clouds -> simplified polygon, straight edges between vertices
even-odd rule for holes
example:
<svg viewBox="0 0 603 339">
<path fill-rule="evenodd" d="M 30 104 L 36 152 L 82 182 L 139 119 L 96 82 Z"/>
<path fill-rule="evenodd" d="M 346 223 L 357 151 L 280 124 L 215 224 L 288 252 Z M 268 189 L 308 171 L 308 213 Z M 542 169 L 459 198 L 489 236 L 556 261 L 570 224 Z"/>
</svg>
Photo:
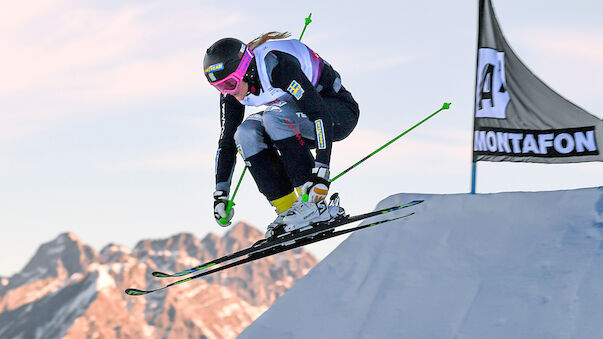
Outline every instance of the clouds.
<svg viewBox="0 0 603 339">
<path fill-rule="evenodd" d="M 507 39 L 524 63 L 542 80 L 560 94 L 596 116 L 602 117 L 600 106 L 600 94 L 603 90 L 603 29 L 592 24 L 577 24 L 571 27 L 555 25 L 537 25 L 531 24 L 520 30 L 512 29 Z"/>
<path fill-rule="evenodd" d="M 407 171 L 412 172 L 420 168 L 423 173 L 437 173 L 443 164 L 447 165 L 449 170 L 459 172 L 467 169 L 463 166 L 470 161 L 470 150 L 467 146 L 471 140 L 471 135 L 459 130 L 433 128 L 426 130 L 424 126 L 421 132 L 415 131 L 413 135 L 407 135 L 376 154 L 369 160 L 371 169 L 367 171 L 371 176 L 388 175 Z M 334 175 L 363 158 L 397 136 L 399 134 L 388 134 L 374 130 L 358 128 L 343 142 L 335 143 L 332 163 L 337 164 L 337 168 L 332 169 Z M 402 128 L 399 133 L 403 132 Z"/>
<path fill-rule="evenodd" d="M 169 6 L 158 3 L 141 3 L 112 8 L 83 7 L 80 3 L 72 1 L 50 2 L 40 1 L 39 6 L 28 4 L 27 9 L 19 2 L 12 2 L 6 12 L 10 14 L 8 20 L 2 22 L 3 62 L 7 67 L 0 67 L 0 95 L 2 102 L 0 134 L 3 140 L 29 135 L 41 130 L 56 128 L 64 120 L 75 116 L 104 114 L 133 103 L 151 103 L 157 99 L 186 95 L 192 96 L 213 90 L 203 81 L 201 69 L 202 45 L 207 42 L 205 36 L 242 21 L 245 17 L 236 11 L 231 14 L 221 13 L 220 9 L 204 8 L 217 14 L 222 20 L 208 20 L 199 6 Z"/>
<path fill-rule="evenodd" d="M 83 74 L 85 71 L 126 59 L 128 55 L 132 55 L 137 41 L 145 34 L 142 25 L 136 21 L 148 8 L 132 8 L 114 13 L 102 10 L 86 9 L 70 9 L 62 10 L 58 6 L 33 17 L 24 16 L 21 20 L 16 20 L 12 29 L 14 33 L 9 41 L 9 52 L 6 56 L 13 67 L 3 70 L 2 76 L 11 80 L 0 87 L 3 94 L 12 94 L 16 92 L 29 91 L 56 86 L 63 86 L 70 83 L 64 78 L 65 74 Z"/>
<path fill-rule="evenodd" d="M 152 171 L 200 171 L 208 169 L 207 162 L 203 161 L 203 160 L 208 158 L 207 154 L 203 154 L 197 150 L 191 150 L 187 152 L 183 152 L 182 150 L 178 150 L 175 152 L 170 152 L 166 154 L 131 160 L 126 162 L 115 168 L 118 171 L 130 171 L 137 172 L 141 171 L 145 172 Z"/>
</svg>

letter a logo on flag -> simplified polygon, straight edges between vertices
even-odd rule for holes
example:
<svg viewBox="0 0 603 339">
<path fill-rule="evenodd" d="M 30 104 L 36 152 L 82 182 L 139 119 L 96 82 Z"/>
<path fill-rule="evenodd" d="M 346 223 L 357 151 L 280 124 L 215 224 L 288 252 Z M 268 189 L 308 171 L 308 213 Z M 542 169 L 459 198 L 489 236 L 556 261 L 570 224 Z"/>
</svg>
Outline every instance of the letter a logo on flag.
<svg viewBox="0 0 603 339">
<path fill-rule="evenodd" d="M 506 119 L 506 109 L 510 99 L 505 77 L 504 53 L 490 48 L 480 48 L 478 52 L 478 56 L 476 98 L 476 106 L 475 110 L 477 118 L 491 118 Z"/>
</svg>

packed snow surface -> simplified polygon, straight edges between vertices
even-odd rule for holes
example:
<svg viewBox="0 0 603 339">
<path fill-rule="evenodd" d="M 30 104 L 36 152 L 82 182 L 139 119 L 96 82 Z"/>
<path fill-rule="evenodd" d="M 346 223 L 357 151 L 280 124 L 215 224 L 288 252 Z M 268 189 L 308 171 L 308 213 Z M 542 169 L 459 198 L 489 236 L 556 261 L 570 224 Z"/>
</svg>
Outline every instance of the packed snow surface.
<svg viewBox="0 0 603 339">
<path fill-rule="evenodd" d="M 354 233 L 283 296 L 242 334 L 240 338 L 563 338 L 603 338 L 603 187 L 567 191 L 484 194 L 433 195 L 399 194 L 383 200 L 376 208 L 383 208 L 416 199 L 425 199 L 424 204 L 396 213 L 417 212 L 414 216 Z"/>
</svg>

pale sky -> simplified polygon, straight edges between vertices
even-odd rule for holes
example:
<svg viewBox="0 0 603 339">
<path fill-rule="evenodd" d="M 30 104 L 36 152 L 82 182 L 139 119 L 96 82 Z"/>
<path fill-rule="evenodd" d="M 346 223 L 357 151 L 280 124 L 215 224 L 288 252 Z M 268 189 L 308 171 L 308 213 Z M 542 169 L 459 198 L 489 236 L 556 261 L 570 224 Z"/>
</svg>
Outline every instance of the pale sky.
<svg viewBox="0 0 603 339">
<path fill-rule="evenodd" d="M 133 247 L 140 239 L 165 237 L 185 231 L 202 237 L 209 232 L 224 233 L 213 220 L 214 160 L 219 132 L 218 92 L 205 82 L 202 72 L 203 51 L 220 37 L 231 36 L 247 41 L 270 30 L 290 31 L 297 38 L 310 11 L 313 21 L 302 39 L 341 72 L 343 83 L 360 103 L 361 115 L 358 127 L 348 139 L 335 144 L 331 173 L 340 172 L 448 102 L 452 106 L 332 184 L 332 191 L 341 192 L 343 206 L 352 214 L 372 210 L 381 199 L 400 192 L 431 193 L 464 193 L 470 190 L 471 144 L 478 1 L 370 1 L 363 4 L 321 1 L 290 3 L 167 1 L 106 1 L 93 3 L 69 0 L 33 1 L 2 3 L 0 91 L 0 276 L 11 276 L 23 267 L 41 243 L 53 239 L 61 232 L 72 231 L 97 250 L 111 242 Z M 599 118 L 603 115 L 603 36 L 603 3 L 590 1 L 494 1 L 494 7 L 508 42 L 528 67 L 555 91 Z M 603 185 L 603 163 L 552 165 L 480 162 L 478 166 L 478 192 L 568 189 Z M 235 220 L 244 220 L 262 229 L 276 216 L 247 174 L 236 199 Z M 310 249 L 321 258 L 338 243 L 333 241 L 325 245 L 314 245 Z M 240 160 L 234 174 L 237 179 L 242 169 Z"/>
</svg>

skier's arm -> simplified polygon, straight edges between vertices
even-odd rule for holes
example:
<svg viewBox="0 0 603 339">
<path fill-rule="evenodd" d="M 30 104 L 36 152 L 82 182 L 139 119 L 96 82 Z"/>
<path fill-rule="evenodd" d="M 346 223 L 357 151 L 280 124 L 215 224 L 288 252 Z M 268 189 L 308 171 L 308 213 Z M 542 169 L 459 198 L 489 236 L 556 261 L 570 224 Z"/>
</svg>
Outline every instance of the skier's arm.
<svg viewBox="0 0 603 339">
<path fill-rule="evenodd" d="M 233 173 L 236 162 L 236 154 L 237 152 L 234 137 L 237 128 L 243 120 L 245 107 L 231 95 L 224 96 L 220 93 L 220 114 L 221 132 L 218 144 L 218 149 L 216 157 L 216 165 L 215 169 L 216 179 L 216 191 L 222 191 L 229 192 Z"/>
<path fill-rule="evenodd" d="M 278 62 L 269 75 L 273 87 L 279 88 L 288 93 L 296 100 L 299 107 L 315 125 L 316 148 L 316 161 L 328 166 L 330 162 L 332 142 L 333 138 L 333 129 L 331 116 L 324 102 L 315 88 L 303 72 L 297 59 L 289 54 L 277 51 L 272 51 L 276 56 Z"/>
</svg>

